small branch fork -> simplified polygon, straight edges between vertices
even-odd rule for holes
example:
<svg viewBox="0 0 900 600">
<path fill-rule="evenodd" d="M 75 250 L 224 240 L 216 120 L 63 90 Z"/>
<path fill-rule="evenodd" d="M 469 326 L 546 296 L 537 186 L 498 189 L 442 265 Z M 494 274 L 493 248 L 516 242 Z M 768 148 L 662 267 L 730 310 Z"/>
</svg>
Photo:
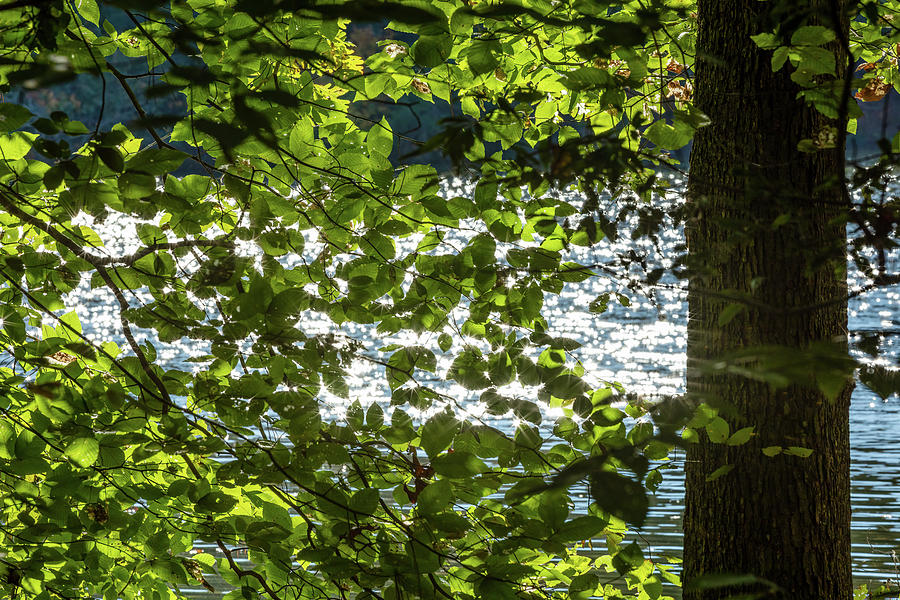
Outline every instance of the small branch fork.
<svg viewBox="0 0 900 600">
<path fill-rule="evenodd" d="M 28 213 L 18 206 L 16 200 L 24 200 L 13 190 L 7 186 L 0 190 L 0 207 L 28 224 L 45 233 L 74 254 L 92 265 L 116 299 L 120 309 L 120 319 L 124 337 L 140 363 L 142 371 L 158 390 L 163 405 L 161 410 L 165 415 L 173 404 L 165 385 L 150 363 L 146 355 L 137 342 L 125 314 L 130 306 L 121 289 L 115 284 L 106 266 L 115 265 L 130 266 L 143 257 L 161 250 L 170 250 L 185 247 L 233 247 L 233 241 L 226 239 L 200 240 L 184 240 L 149 245 L 131 254 L 119 257 L 105 257 L 92 254 L 48 223 Z"/>
<path fill-rule="evenodd" d="M 216 544 L 225 556 L 232 571 L 240 577 L 251 577 L 256 579 L 268 596 L 275 600 L 280 600 L 277 592 L 269 586 L 266 578 L 256 571 L 251 569 L 247 570 L 243 569 L 238 565 L 233 557 L 231 552 L 220 539 L 216 539 Z"/>
<path fill-rule="evenodd" d="M 131 254 L 117 257 L 101 256 L 90 253 L 46 222 L 24 211 L 4 193 L 0 192 L 0 205 L 10 213 L 25 222 L 49 235 L 56 241 L 79 257 L 97 268 L 113 265 L 130 266 L 145 256 L 163 250 L 172 250 L 180 248 L 205 247 L 222 247 L 233 248 L 234 244 L 231 239 L 190 240 L 181 240 L 174 242 L 157 243 L 146 246 Z M 7 187 L 5 192 L 19 196 Z"/>
</svg>

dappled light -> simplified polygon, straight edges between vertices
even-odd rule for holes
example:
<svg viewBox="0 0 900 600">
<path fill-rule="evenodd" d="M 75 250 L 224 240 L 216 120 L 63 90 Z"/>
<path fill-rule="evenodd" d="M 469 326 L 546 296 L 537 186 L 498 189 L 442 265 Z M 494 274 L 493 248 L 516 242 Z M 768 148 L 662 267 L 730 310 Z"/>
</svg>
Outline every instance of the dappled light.
<svg viewBox="0 0 900 600">
<path fill-rule="evenodd" d="M 534 600 L 559 598 L 869 600 L 898 597 L 898 501 L 898 223 L 900 3 L 774 0 L 604 2 L 576 0 L 115 0 L 6 1 L 0 8 L 0 595 L 16 599 Z"/>
</svg>

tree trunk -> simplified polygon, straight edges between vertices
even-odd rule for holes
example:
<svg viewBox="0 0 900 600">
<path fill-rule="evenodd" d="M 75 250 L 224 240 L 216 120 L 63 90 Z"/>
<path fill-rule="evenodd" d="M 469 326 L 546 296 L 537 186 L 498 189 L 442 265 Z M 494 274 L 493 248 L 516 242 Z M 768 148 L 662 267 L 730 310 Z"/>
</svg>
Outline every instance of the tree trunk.
<svg viewBox="0 0 900 600">
<path fill-rule="evenodd" d="M 749 0 L 700 0 L 695 103 L 713 122 L 698 132 L 692 150 L 688 191 L 693 217 L 686 227 L 692 276 L 689 289 L 688 396 L 716 407 L 733 431 L 752 425 L 756 434 L 744 445 L 711 444 L 703 430 L 687 450 L 684 568 L 685 598 L 705 600 L 761 591 L 763 597 L 796 600 L 846 600 L 851 597 L 849 457 L 849 383 L 833 401 L 802 381 L 776 390 L 767 383 L 716 369 L 714 358 L 764 345 L 802 350 L 818 343 L 833 343 L 846 350 L 847 328 L 844 215 L 847 204 L 840 182 L 844 172 L 844 147 L 804 154 L 796 149 L 799 140 L 813 138 L 825 127 L 845 127 L 797 99 L 800 88 L 790 79 L 791 65 L 773 74 L 770 51 L 759 49 L 749 36 L 789 25 L 792 15 L 775 12 L 789 6 L 802 11 L 804 3 Z M 795 25 L 819 23 L 831 27 L 834 2 L 811 0 Z M 710 574 L 748 574 L 771 581 L 782 590 L 778 593 L 760 583 L 712 588 Z M 772 446 L 809 448 L 809 457 L 784 452 L 770 457 L 761 450 Z M 826 46 L 835 53 L 839 71 L 845 58 L 838 42 Z M 708 482 L 708 475 L 726 464 L 734 469 Z M 730 320 L 726 317 L 740 306 L 743 310 Z"/>
</svg>

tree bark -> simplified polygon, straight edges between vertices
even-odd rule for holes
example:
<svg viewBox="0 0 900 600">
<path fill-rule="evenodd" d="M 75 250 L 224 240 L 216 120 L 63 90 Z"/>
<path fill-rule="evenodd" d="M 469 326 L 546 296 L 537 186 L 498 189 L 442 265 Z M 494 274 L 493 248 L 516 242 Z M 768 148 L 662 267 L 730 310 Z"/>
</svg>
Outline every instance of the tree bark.
<svg viewBox="0 0 900 600">
<path fill-rule="evenodd" d="M 844 147 L 804 154 L 796 149 L 799 140 L 813 138 L 826 127 L 842 128 L 846 125 L 826 118 L 796 97 L 801 89 L 790 79 L 791 64 L 773 74 L 770 51 L 759 49 L 749 36 L 762 32 L 806 24 L 823 24 L 831 28 L 840 0 L 802 3 L 749 0 L 700 0 L 695 86 L 696 106 L 711 118 L 711 124 L 697 132 L 691 155 L 688 196 L 693 215 L 687 226 L 689 262 L 688 396 L 716 407 L 732 431 L 753 425 L 756 434 L 743 446 L 710 442 L 703 431 L 687 450 L 684 568 L 685 599 L 706 600 L 761 591 L 761 597 L 797 600 L 846 600 L 851 597 L 849 451 L 849 382 L 834 401 L 826 399 L 811 382 L 797 382 L 779 389 L 750 378 L 727 373 L 715 361 L 731 352 L 769 345 L 804 350 L 817 343 L 833 343 L 846 350 L 847 324 L 845 253 L 847 196 L 843 191 Z M 781 591 L 760 583 L 720 587 L 698 587 L 713 574 L 749 574 L 773 582 Z M 786 453 L 768 457 L 761 449 L 774 446 L 812 449 L 808 458 Z M 838 41 L 826 47 L 835 53 L 839 79 L 846 59 Z M 729 321 L 720 315 L 733 302 L 744 309 Z M 731 472 L 707 482 L 708 475 L 723 465 L 733 465 Z M 847 21 L 840 16 L 838 26 L 847 36 Z M 777 12 L 792 4 L 797 10 L 791 14 Z"/>
</svg>

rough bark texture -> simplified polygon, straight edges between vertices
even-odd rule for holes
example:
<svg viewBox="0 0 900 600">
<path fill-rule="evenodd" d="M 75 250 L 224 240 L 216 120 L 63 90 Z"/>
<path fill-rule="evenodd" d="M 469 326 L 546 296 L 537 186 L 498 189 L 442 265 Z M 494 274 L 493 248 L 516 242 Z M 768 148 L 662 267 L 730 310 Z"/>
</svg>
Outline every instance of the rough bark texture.
<svg viewBox="0 0 900 600">
<path fill-rule="evenodd" d="M 828 401 L 812 386 L 795 385 L 775 391 L 767 384 L 709 369 L 714 360 L 732 351 L 766 345 L 804 349 L 819 341 L 846 345 L 847 310 L 844 259 L 845 228 L 836 217 L 845 210 L 844 195 L 838 182 L 844 171 L 843 147 L 811 154 L 797 151 L 798 140 L 814 137 L 824 125 L 840 126 L 797 99 L 798 88 L 790 79 L 791 66 L 773 74 L 770 51 L 759 50 L 748 36 L 773 29 L 782 16 L 772 17 L 779 2 L 751 0 L 699 0 L 698 66 L 695 80 L 696 104 L 713 122 L 698 132 L 690 159 L 689 198 L 695 212 L 686 232 L 694 273 L 689 290 L 688 396 L 718 406 L 733 430 L 753 425 L 757 434 L 745 445 L 712 444 L 701 430 L 699 443 L 690 445 L 687 454 L 684 575 L 686 599 L 704 600 L 760 591 L 763 597 L 796 600 L 846 600 L 851 597 L 848 384 L 836 401 Z M 691 590 L 701 574 L 751 574 L 772 581 L 784 591 L 775 593 L 760 585 Z M 813 3 L 806 23 L 831 24 L 833 2 Z M 811 448 L 809 458 L 783 454 L 768 458 L 761 450 L 769 446 Z M 720 327 L 721 311 L 732 302 L 744 303 L 745 311 Z M 734 466 L 731 472 L 708 483 L 707 476 L 726 463 Z M 841 66 L 843 55 L 837 43 L 832 46 Z M 790 215 L 786 223 L 774 224 L 779 215 Z"/>
</svg>

